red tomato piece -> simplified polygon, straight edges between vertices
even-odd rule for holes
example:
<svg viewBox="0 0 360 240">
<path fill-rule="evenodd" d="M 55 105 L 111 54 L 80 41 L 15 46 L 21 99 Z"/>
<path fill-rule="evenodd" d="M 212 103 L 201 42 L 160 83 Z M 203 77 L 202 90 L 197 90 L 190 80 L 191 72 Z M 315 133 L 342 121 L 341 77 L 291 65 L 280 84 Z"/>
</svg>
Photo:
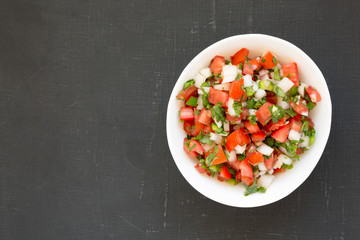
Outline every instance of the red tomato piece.
<svg viewBox="0 0 360 240">
<path fill-rule="evenodd" d="M 242 120 L 242 117 L 232 117 L 231 115 L 227 114 L 226 115 L 226 120 L 230 122 L 234 122 L 237 121 Z"/>
<path fill-rule="evenodd" d="M 195 117 L 193 109 L 190 107 L 183 107 L 181 108 L 180 109 L 180 120 L 193 120 Z"/>
<path fill-rule="evenodd" d="M 265 140 L 266 136 L 265 132 L 261 131 L 255 133 L 254 132 L 251 136 L 252 141 L 255 143 L 260 142 Z"/>
<path fill-rule="evenodd" d="M 229 96 L 235 100 L 236 101 L 240 101 L 245 94 L 245 91 L 243 90 L 244 80 L 242 77 L 239 81 L 236 80 L 231 83 L 229 92 Z"/>
<path fill-rule="evenodd" d="M 273 68 L 277 64 L 277 60 L 274 58 L 273 54 L 269 51 L 270 52 L 265 53 L 261 59 L 262 64 L 265 69 L 269 69 Z M 275 64 L 274 62 L 275 59 Z"/>
<path fill-rule="evenodd" d="M 237 134 L 238 132 L 239 138 L 239 144 L 240 146 L 244 146 L 246 144 L 250 143 L 251 141 L 248 135 L 244 129 L 243 128 L 240 128 L 236 129 Z"/>
<path fill-rule="evenodd" d="M 254 124 L 254 125 L 248 120 L 244 122 L 244 124 L 245 128 L 250 132 L 248 133 L 252 134 L 260 131 L 260 129 L 257 123 Z"/>
<path fill-rule="evenodd" d="M 271 106 L 273 106 L 273 104 L 267 102 L 261 106 L 255 113 L 259 122 L 263 125 L 265 125 L 271 117 L 271 114 L 269 108 Z"/>
<path fill-rule="evenodd" d="M 293 101 L 290 102 L 290 106 L 294 109 L 295 112 L 301 115 L 306 115 L 304 116 L 308 115 L 308 108 L 301 102 L 304 101 L 300 98 L 299 102 L 296 103 Z"/>
<path fill-rule="evenodd" d="M 299 86 L 299 80 L 297 64 L 295 62 L 291 62 L 293 63 L 285 64 L 283 66 L 283 73 L 284 77 L 287 77 L 293 82 L 295 86 Z"/>
<path fill-rule="evenodd" d="M 248 74 L 252 76 L 253 76 L 254 71 L 250 64 L 246 61 L 245 61 L 243 65 L 243 69 L 242 71 L 243 75 L 247 75 Z"/>
<path fill-rule="evenodd" d="M 216 165 L 222 163 L 227 162 L 227 159 L 223 150 L 222 145 L 218 144 L 217 147 L 218 145 L 218 152 L 214 159 L 215 159 L 212 164 L 212 165 Z"/>
<path fill-rule="evenodd" d="M 233 151 L 236 146 L 239 145 L 240 141 L 240 139 L 239 135 L 237 131 L 232 132 L 230 135 L 229 134 L 226 138 L 226 148 L 229 152 Z"/>
<path fill-rule="evenodd" d="M 245 150 L 246 156 L 246 157 L 250 156 L 252 153 L 256 151 L 256 148 L 254 143 L 251 143 L 247 145 L 246 148 L 246 152 Z"/>
<path fill-rule="evenodd" d="M 197 141 L 193 139 L 191 139 L 189 145 L 189 150 L 190 148 L 192 152 L 196 152 L 202 155 L 204 152 L 205 151 L 201 144 Z"/>
<path fill-rule="evenodd" d="M 291 130 L 293 130 L 299 132 L 300 132 L 302 124 L 301 121 L 296 120 L 295 118 L 291 118 L 289 123 Z"/>
<path fill-rule="evenodd" d="M 310 86 L 306 88 L 306 92 L 307 92 L 312 102 L 317 103 L 315 102 L 319 102 L 321 101 L 321 97 L 318 91 L 311 86 Z"/>
<path fill-rule="evenodd" d="M 253 170 L 249 164 L 248 160 L 246 159 L 244 159 L 244 160 L 240 162 L 240 164 L 241 180 L 243 182 L 248 186 L 249 186 L 253 183 L 254 179 Z"/>
<path fill-rule="evenodd" d="M 264 163 L 268 171 L 270 171 L 273 167 L 275 163 L 275 159 L 276 157 L 274 155 L 273 153 L 269 159 L 264 159 Z"/>
<path fill-rule="evenodd" d="M 205 110 L 207 109 L 203 108 L 200 113 L 198 117 L 197 121 L 205 125 L 209 125 L 211 122 L 211 111 L 209 110 Z"/>
<path fill-rule="evenodd" d="M 201 174 L 205 173 L 207 170 L 201 167 L 203 166 L 200 164 L 196 164 L 195 167 L 196 170 Z"/>
<path fill-rule="evenodd" d="M 258 164 L 264 161 L 263 155 L 259 152 L 253 152 L 253 153 L 248 156 L 250 157 L 247 157 L 248 160 L 250 164 L 254 165 L 253 166 Z"/>
<path fill-rule="evenodd" d="M 208 132 L 207 126 L 199 122 L 195 122 L 194 127 L 195 128 L 191 130 L 191 134 L 192 136 L 196 136 L 200 134 L 200 133 L 202 129 L 204 133 Z"/>
<path fill-rule="evenodd" d="M 274 169 L 273 174 L 284 172 L 284 170 L 281 166 L 280 168 Z"/>
<path fill-rule="evenodd" d="M 267 101 L 273 104 L 276 104 L 277 102 L 277 95 L 275 93 L 268 91 L 267 90 L 267 94 L 266 97 Z"/>
<path fill-rule="evenodd" d="M 208 98 L 209 102 L 215 105 L 216 104 L 219 102 L 221 102 L 223 107 L 225 107 L 227 104 L 228 98 L 229 100 L 229 95 L 226 93 L 220 90 L 215 89 L 211 87 L 209 92 L 209 96 Z"/>
<path fill-rule="evenodd" d="M 243 120 L 246 120 L 249 115 L 249 110 L 246 108 L 242 108 L 242 111 L 241 116 Z"/>
<path fill-rule="evenodd" d="M 191 121 L 184 121 L 184 123 L 183 128 L 186 133 L 190 135 L 191 135 L 191 130 L 193 129 L 191 129 L 194 124 L 194 121 L 190 120 Z"/>
<path fill-rule="evenodd" d="M 284 117 L 284 118 L 280 120 L 279 119 L 277 123 L 273 123 L 272 119 L 268 124 L 266 124 L 263 128 L 263 130 L 266 132 L 270 132 L 276 130 L 280 127 L 284 125 L 286 121 L 286 117 Z"/>
<path fill-rule="evenodd" d="M 255 58 L 250 61 L 249 62 L 249 63 L 254 71 L 256 71 L 260 70 L 260 69 L 262 66 L 261 58 L 259 57 L 257 57 Z"/>
<path fill-rule="evenodd" d="M 245 60 L 249 53 L 249 50 L 245 48 L 243 48 L 241 49 L 232 56 L 231 57 L 230 56 L 232 65 L 237 65 L 245 61 Z"/>
<path fill-rule="evenodd" d="M 180 100 L 185 100 L 185 101 L 187 100 L 197 92 L 199 90 L 196 88 L 197 87 L 193 85 L 184 90 L 181 90 L 179 94 L 177 95 L 177 99 Z"/>
<path fill-rule="evenodd" d="M 290 130 L 290 125 L 288 124 L 286 125 L 281 127 L 277 130 L 272 133 L 271 136 L 273 138 L 278 141 L 282 143 L 285 142 L 289 134 Z"/>
<path fill-rule="evenodd" d="M 184 151 L 188 154 L 191 159 L 195 159 L 198 155 L 198 153 L 196 152 L 190 151 L 187 146 L 186 143 L 188 140 L 187 138 L 184 138 L 184 142 L 183 147 Z"/>
<path fill-rule="evenodd" d="M 315 124 L 314 123 L 309 117 L 305 117 L 305 121 L 308 121 L 309 123 L 309 129 L 312 129 L 313 128 Z"/>
<path fill-rule="evenodd" d="M 226 165 L 222 166 L 220 170 L 219 177 L 223 179 L 231 179 L 232 177 L 232 176 L 229 171 L 227 167 L 225 166 Z"/>
<path fill-rule="evenodd" d="M 215 56 L 212 60 L 210 64 L 210 69 L 212 73 L 216 76 L 219 72 L 221 75 L 223 67 L 225 64 L 225 58 L 222 56 Z"/>
</svg>

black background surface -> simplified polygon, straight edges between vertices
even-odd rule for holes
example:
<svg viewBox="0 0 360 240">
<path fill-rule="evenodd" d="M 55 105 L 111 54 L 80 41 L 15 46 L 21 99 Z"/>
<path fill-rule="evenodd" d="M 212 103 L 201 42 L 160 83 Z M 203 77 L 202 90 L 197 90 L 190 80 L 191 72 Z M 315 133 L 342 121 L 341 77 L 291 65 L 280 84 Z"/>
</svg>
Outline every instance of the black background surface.
<svg viewBox="0 0 360 240">
<path fill-rule="evenodd" d="M 360 62 L 360 1 L 187 1 L 51 0 L 23 1 L 1 0 L 0 5 L 0 239 L 12 240 L 73 239 L 328 239 L 360 239 L 360 204 L 359 118 Z M 225 37 L 245 33 L 265 33 L 288 40 L 303 49 L 317 64 L 324 74 L 331 93 L 333 108 L 332 131 L 325 151 L 317 166 L 305 183 L 289 196 L 278 202 L 261 208 L 241 209 L 224 206 L 205 198 L 188 184 L 177 169 L 168 148 L 165 129 L 166 107 L 172 88 L 182 70 L 192 58 L 207 46 Z"/>
</svg>

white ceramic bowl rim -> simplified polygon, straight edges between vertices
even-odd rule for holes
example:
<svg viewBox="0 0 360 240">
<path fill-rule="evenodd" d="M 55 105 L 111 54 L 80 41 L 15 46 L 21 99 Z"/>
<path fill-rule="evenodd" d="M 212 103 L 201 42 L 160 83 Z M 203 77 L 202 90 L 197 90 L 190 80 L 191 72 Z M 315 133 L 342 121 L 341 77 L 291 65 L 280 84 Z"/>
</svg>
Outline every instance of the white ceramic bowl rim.
<svg viewBox="0 0 360 240">
<path fill-rule="evenodd" d="M 167 110 L 167 118 L 166 122 L 167 138 L 171 153 L 178 168 L 189 184 L 202 194 L 207 197 L 215 201 L 229 206 L 238 207 L 254 207 L 266 205 L 277 201 L 287 196 L 302 184 L 306 180 L 313 170 L 318 162 L 325 148 L 330 133 L 332 110 L 330 95 L 325 79 L 318 67 L 309 56 L 304 53 L 301 49 L 291 43 L 279 38 L 262 34 L 244 34 L 226 38 L 211 45 L 198 54 L 184 69 L 178 79 L 171 94 Z M 265 194 L 257 193 L 245 197 L 243 187 L 233 186 L 227 183 L 221 183 L 215 178 L 208 177 L 206 174 L 199 174 L 194 167 L 197 162 L 189 158 L 183 150 L 183 140 L 186 135 L 182 128 L 182 123 L 179 122 L 178 113 L 180 104 L 176 99 L 177 93 L 182 89 L 183 83 L 199 72 L 200 69 L 207 67 L 211 59 L 216 55 L 221 55 L 228 58 L 243 46 L 250 50 L 250 57 L 254 57 L 260 55 L 266 50 L 271 50 L 277 54 L 277 57 L 281 63 L 286 63 L 292 61 L 297 62 L 301 81 L 312 85 L 321 93 L 322 100 L 312 112 L 311 117 L 315 124 L 316 134 L 316 140 L 311 149 L 301 156 L 299 161 L 294 164 L 294 168 L 283 173 L 277 174 L 273 183 Z"/>
</svg>

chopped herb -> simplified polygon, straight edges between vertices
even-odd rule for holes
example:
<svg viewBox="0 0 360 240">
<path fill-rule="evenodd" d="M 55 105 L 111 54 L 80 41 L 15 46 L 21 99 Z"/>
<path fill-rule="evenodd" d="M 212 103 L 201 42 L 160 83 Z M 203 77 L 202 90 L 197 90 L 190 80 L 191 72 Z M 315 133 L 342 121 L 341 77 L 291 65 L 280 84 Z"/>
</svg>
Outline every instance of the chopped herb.
<svg viewBox="0 0 360 240">
<path fill-rule="evenodd" d="M 278 120 L 281 120 L 283 117 L 284 119 L 285 113 L 284 109 L 280 106 L 277 105 L 273 106 L 275 105 L 269 107 L 269 108 L 271 115 L 273 123 L 278 123 Z"/>
<path fill-rule="evenodd" d="M 261 58 L 261 62 L 264 63 L 265 63 L 266 60 L 263 58 Z"/>
<path fill-rule="evenodd" d="M 293 164 L 288 165 L 284 164 L 282 166 L 283 169 L 292 169 L 293 168 Z"/>
<path fill-rule="evenodd" d="M 277 64 L 277 60 L 274 56 L 272 60 L 275 65 Z"/>
<path fill-rule="evenodd" d="M 253 96 L 254 92 L 253 90 L 253 86 L 252 85 L 250 86 L 245 87 L 245 90 L 246 94 L 248 97 Z"/>
<path fill-rule="evenodd" d="M 262 105 L 266 103 L 266 100 L 264 99 L 262 99 L 258 101 L 257 100 L 254 106 L 254 109 L 259 109 Z"/>
<path fill-rule="evenodd" d="M 298 94 L 298 87 L 297 86 L 293 86 L 290 90 L 290 93 L 289 91 L 290 96 L 294 97 L 295 96 Z"/>
<path fill-rule="evenodd" d="M 255 125 L 257 121 L 256 115 L 249 115 L 247 119 L 251 122 L 252 125 Z"/>
<path fill-rule="evenodd" d="M 296 103 L 300 101 L 300 95 L 298 95 L 293 98 L 293 102 Z"/>
<path fill-rule="evenodd" d="M 259 187 L 257 186 L 255 180 L 254 182 L 251 186 L 247 186 L 244 182 L 244 185 L 246 189 L 244 195 L 247 196 L 254 193 L 259 192 L 263 193 L 267 191 L 266 190 L 264 187 Z"/>
<path fill-rule="evenodd" d="M 290 78 L 291 76 L 291 74 L 289 74 L 285 77 Z"/>
<path fill-rule="evenodd" d="M 216 144 L 213 149 L 214 149 L 213 152 L 212 152 L 206 157 L 205 161 L 207 166 L 211 166 L 214 160 L 216 160 L 216 158 L 215 158 L 218 152 L 218 147 Z"/>
<path fill-rule="evenodd" d="M 239 65 L 239 69 L 241 69 L 242 71 L 243 67 L 243 63 L 240 63 Z"/>
<path fill-rule="evenodd" d="M 229 179 L 225 181 L 233 185 L 237 185 L 237 181 L 236 180 L 232 178 L 233 179 Z"/>
<path fill-rule="evenodd" d="M 309 129 L 309 122 L 308 121 L 304 121 L 304 122 L 301 128 L 301 131 L 305 132 L 304 133 L 308 131 Z"/>
<path fill-rule="evenodd" d="M 240 102 L 234 101 L 233 106 L 235 112 L 237 117 L 240 117 L 242 112 L 242 103 Z"/>
<path fill-rule="evenodd" d="M 186 143 L 186 145 L 189 151 L 190 151 L 197 146 L 195 145 L 197 144 L 193 144 L 190 148 L 190 141 L 189 139 Z"/>
<path fill-rule="evenodd" d="M 216 77 L 221 79 L 222 77 L 221 73 L 218 73 L 216 76 Z"/>
<path fill-rule="evenodd" d="M 194 79 L 192 79 L 188 80 L 188 81 L 184 83 L 183 88 L 183 90 L 185 90 L 189 87 L 195 84 L 195 83 Z"/>
<path fill-rule="evenodd" d="M 280 75 L 280 71 L 278 67 L 279 66 L 275 66 L 274 71 L 274 80 L 280 81 L 281 79 Z"/>
<path fill-rule="evenodd" d="M 211 126 L 213 131 L 218 134 L 228 134 L 225 132 L 224 131 L 223 127 L 220 127 L 220 128 L 214 123 L 212 123 Z"/>
<path fill-rule="evenodd" d="M 311 102 L 311 100 L 307 92 L 305 91 L 304 99 L 308 102 Z"/>
<path fill-rule="evenodd" d="M 202 143 L 210 145 L 212 144 L 212 140 L 210 139 L 210 135 L 209 134 L 205 134 L 200 140 L 199 138 L 199 142 Z"/>
<path fill-rule="evenodd" d="M 306 104 L 308 105 L 306 105 L 309 110 L 312 110 L 316 105 L 312 102 L 311 101 Z"/>
<path fill-rule="evenodd" d="M 282 98 L 285 96 L 285 93 L 278 85 L 274 84 L 274 91 L 276 95 Z"/>
<path fill-rule="evenodd" d="M 234 169 L 230 168 L 228 168 L 229 172 L 231 175 L 235 175 L 236 173 L 236 171 Z"/>
<path fill-rule="evenodd" d="M 285 112 L 288 116 L 293 117 L 297 115 L 297 114 L 292 108 L 288 108 L 290 109 L 285 110 Z"/>
<path fill-rule="evenodd" d="M 218 122 L 225 122 L 225 118 L 224 113 L 225 113 L 224 108 L 223 108 L 221 103 L 217 103 L 212 109 L 212 118 Z"/>
<path fill-rule="evenodd" d="M 201 86 L 201 88 L 207 87 L 211 87 L 211 82 L 209 81 L 204 82 Z M 204 89 L 203 92 L 205 92 Z"/>
<path fill-rule="evenodd" d="M 197 117 L 200 113 L 200 110 L 195 110 L 194 113 Z"/>
<path fill-rule="evenodd" d="M 218 164 L 216 165 L 210 166 L 208 167 L 210 171 L 215 173 L 220 171 L 220 170 L 223 165 L 224 164 Z"/>
<path fill-rule="evenodd" d="M 203 105 L 205 109 L 209 110 L 211 107 L 210 103 L 208 99 L 209 95 L 209 93 L 206 93 L 203 89 L 204 95 L 203 93 L 202 99 Z"/>
<path fill-rule="evenodd" d="M 263 154 L 264 159 L 267 160 L 271 158 L 271 156 L 265 155 Z"/>
<path fill-rule="evenodd" d="M 190 140 L 191 138 L 191 136 L 189 135 L 187 135 L 187 139 Z"/>
<path fill-rule="evenodd" d="M 229 60 L 225 60 L 225 64 L 228 65 L 230 64 L 230 61 Z"/>
<path fill-rule="evenodd" d="M 198 106 L 197 105 L 197 103 L 198 99 L 194 97 L 190 97 L 186 103 L 186 105 L 194 107 Z"/>
<path fill-rule="evenodd" d="M 239 154 L 238 157 L 238 159 L 236 160 L 240 161 L 244 160 L 246 158 L 246 154 L 244 152 L 243 154 Z"/>
<path fill-rule="evenodd" d="M 252 68 L 247 59 L 245 62 L 250 68 Z"/>
<path fill-rule="evenodd" d="M 242 76 L 241 74 L 237 74 L 236 78 L 235 79 L 235 80 L 239 80 L 243 77 Z"/>
<path fill-rule="evenodd" d="M 297 145 L 298 144 L 293 144 L 291 143 L 288 145 L 284 143 L 283 146 L 286 150 L 290 157 L 294 157 L 296 155 Z"/>
</svg>

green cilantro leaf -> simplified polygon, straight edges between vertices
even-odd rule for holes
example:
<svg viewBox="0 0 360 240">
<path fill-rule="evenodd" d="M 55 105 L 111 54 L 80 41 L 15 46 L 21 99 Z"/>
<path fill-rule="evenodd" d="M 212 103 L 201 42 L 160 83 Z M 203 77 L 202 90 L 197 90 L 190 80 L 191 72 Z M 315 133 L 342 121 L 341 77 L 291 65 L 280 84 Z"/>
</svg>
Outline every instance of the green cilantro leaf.
<svg viewBox="0 0 360 240">
<path fill-rule="evenodd" d="M 233 106 L 234 109 L 237 117 L 240 117 L 242 112 L 242 103 L 240 102 L 234 101 Z"/>
<path fill-rule="evenodd" d="M 236 160 L 240 161 L 244 160 L 246 158 L 246 154 L 244 152 L 243 154 L 239 154 L 238 157 L 238 159 Z"/>
<path fill-rule="evenodd" d="M 290 109 L 285 110 L 285 112 L 288 116 L 293 117 L 297 115 L 297 114 L 292 108 L 288 108 Z"/>
<path fill-rule="evenodd" d="M 285 93 L 280 87 L 275 84 L 274 85 L 274 91 L 276 95 L 282 98 L 285 97 Z"/>
<path fill-rule="evenodd" d="M 275 66 L 274 71 L 274 80 L 280 81 L 281 79 L 280 75 L 280 71 L 278 67 L 279 66 Z"/>
<path fill-rule="evenodd" d="M 264 63 L 265 63 L 266 60 L 263 58 L 261 58 L 261 62 Z"/>
<path fill-rule="evenodd" d="M 239 80 L 243 77 L 242 76 L 241 74 L 237 74 L 236 78 L 235 79 L 235 80 Z"/>
<path fill-rule="evenodd" d="M 203 89 L 204 95 L 203 93 L 202 99 L 203 105 L 205 109 L 209 110 L 211 107 L 210 103 L 208 99 L 209 95 L 209 93 L 206 93 Z"/>
<path fill-rule="evenodd" d="M 184 83 L 183 88 L 183 90 L 185 90 L 189 87 L 195 84 L 195 83 L 194 79 L 192 79 L 188 80 L 188 81 Z"/>
<path fill-rule="evenodd" d="M 225 112 L 224 108 L 223 108 L 221 103 L 217 103 L 212 109 L 212 118 L 218 122 L 225 122 L 225 115 L 224 117 Z"/>
<path fill-rule="evenodd" d="M 231 63 L 230 62 L 229 60 L 225 60 L 225 64 L 227 65 Z"/>
<path fill-rule="evenodd" d="M 192 96 L 193 97 L 191 97 L 187 100 L 186 105 L 194 107 L 197 107 L 197 103 L 198 99 Z"/>
<path fill-rule="evenodd" d="M 257 121 L 256 115 L 249 115 L 247 119 L 251 122 L 252 125 L 255 125 Z"/>
<path fill-rule="evenodd" d="M 285 114 L 285 113 L 284 109 L 280 106 L 276 105 L 274 107 L 274 105 L 269 107 L 269 111 L 270 111 L 273 123 L 276 123 L 283 118 L 284 118 Z"/>
<path fill-rule="evenodd" d="M 259 187 L 257 186 L 255 180 L 254 183 L 252 185 L 248 186 L 244 183 L 244 185 L 246 189 L 244 195 L 247 196 L 254 193 L 259 192 L 263 193 L 267 191 L 266 190 L 264 187 Z"/>
<path fill-rule="evenodd" d="M 207 156 L 205 160 L 207 166 L 211 166 L 214 160 L 216 160 L 216 158 L 215 158 L 218 152 L 218 147 L 216 144 L 214 147 L 214 151 Z"/>
<path fill-rule="evenodd" d="M 275 65 L 277 64 L 277 60 L 274 56 L 272 60 Z"/>
<path fill-rule="evenodd" d="M 239 65 L 239 69 L 241 69 L 242 71 L 243 67 L 243 63 L 240 63 Z"/>
</svg>

